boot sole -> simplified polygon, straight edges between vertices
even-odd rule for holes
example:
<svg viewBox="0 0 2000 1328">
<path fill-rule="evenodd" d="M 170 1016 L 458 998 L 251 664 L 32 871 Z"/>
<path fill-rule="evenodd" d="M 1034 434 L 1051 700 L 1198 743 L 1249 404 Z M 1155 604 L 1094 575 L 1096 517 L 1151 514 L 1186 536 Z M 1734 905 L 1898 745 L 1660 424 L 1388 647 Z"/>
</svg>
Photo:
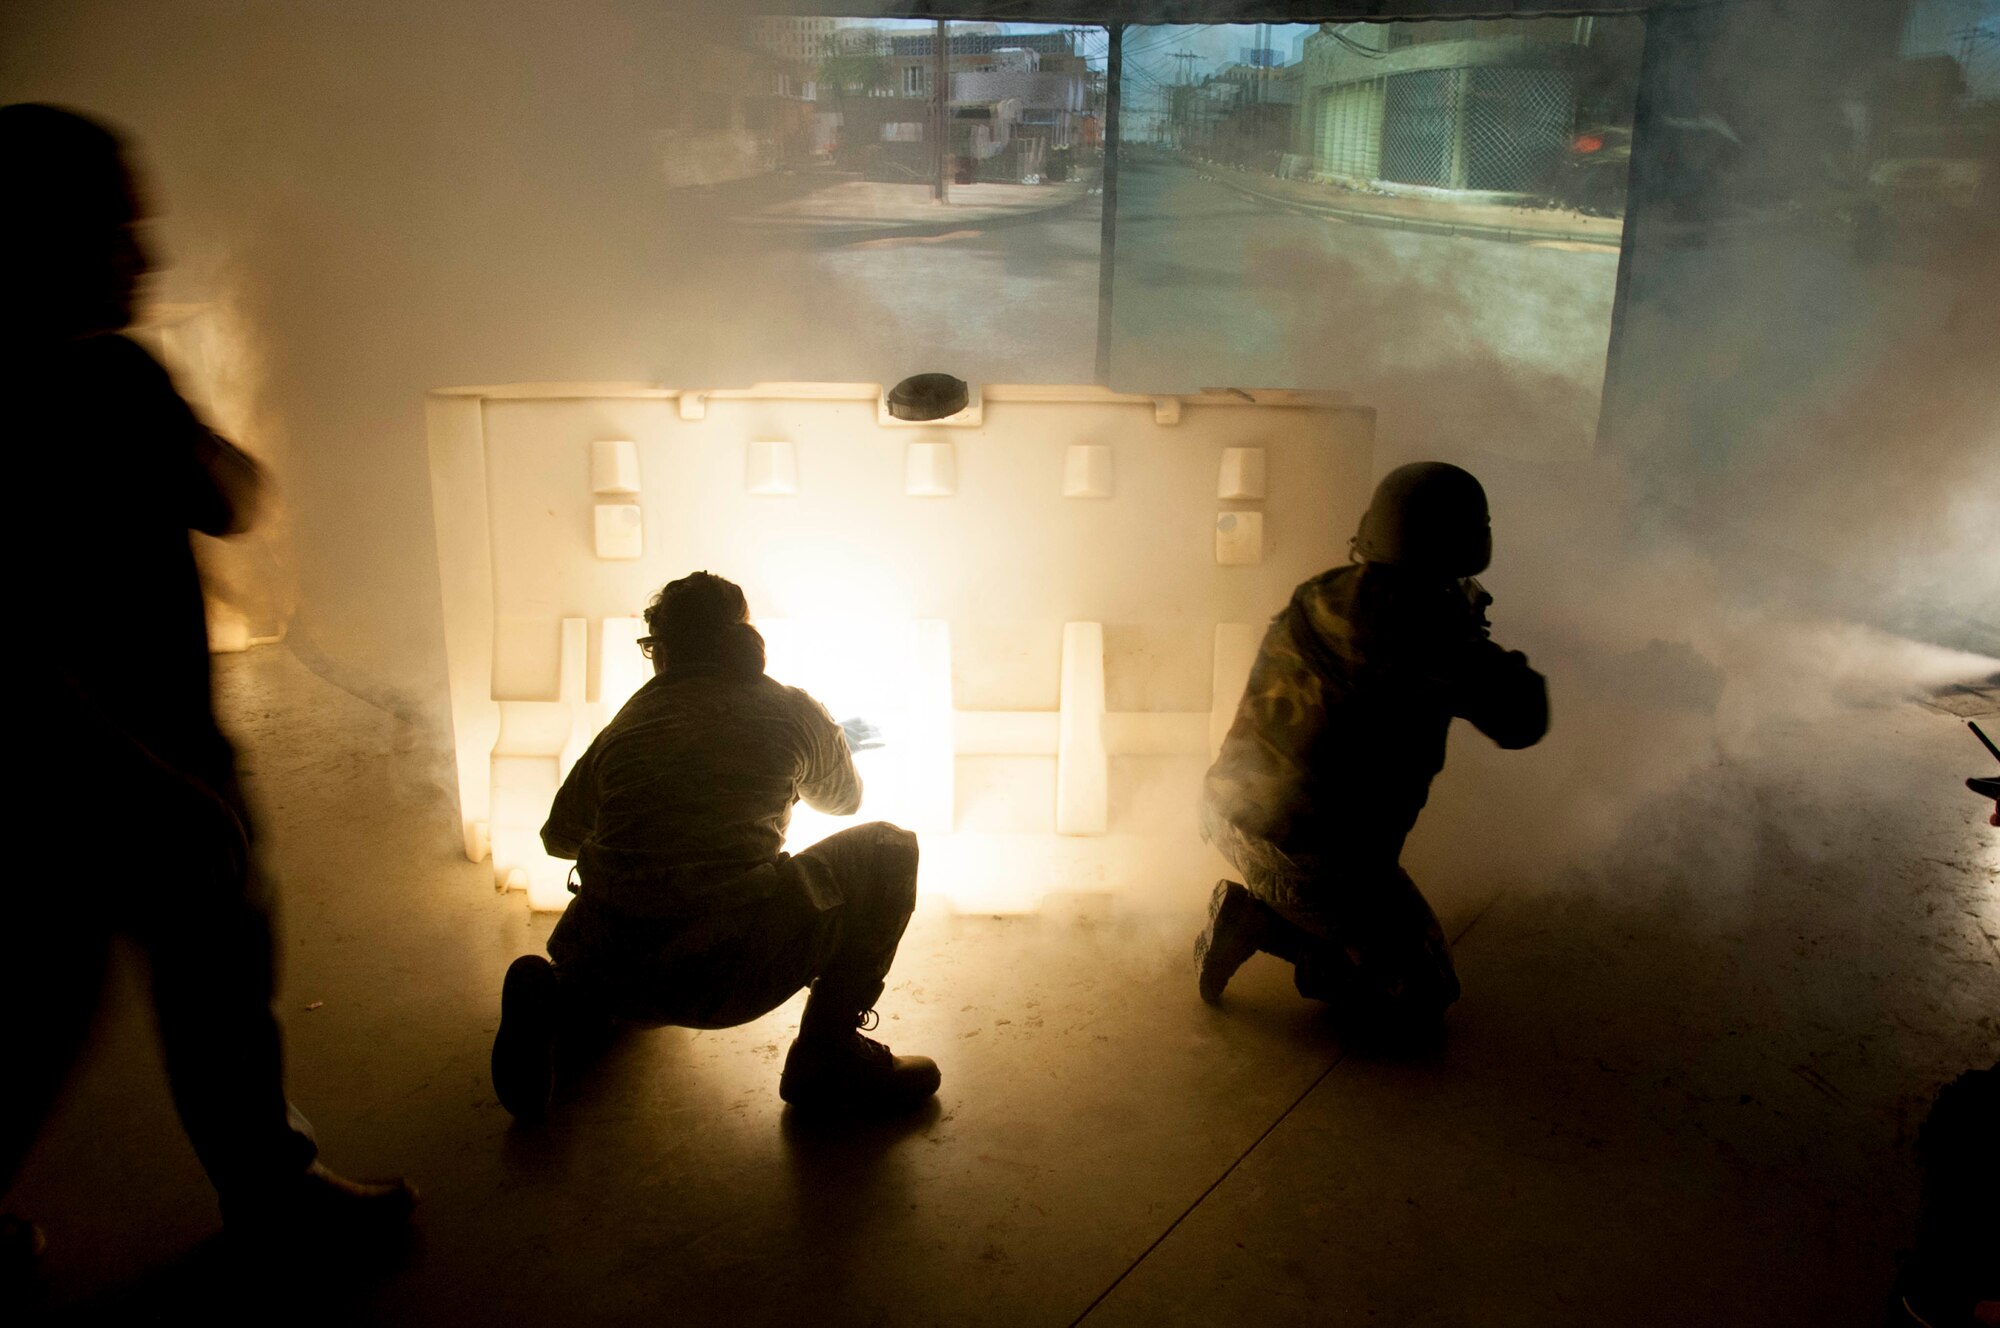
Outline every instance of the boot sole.
<svg viewBox="0 0 2000 1328">
<path fill-rule="evenodd" d="M 1217 1004 L 1233 975 L 1258 949 L 1256 931 L 1243 916 L 1247 905 L 1254 904 L 1246 889 L 1235 882 L 1225 880 L 1217 883 L 1209 901 L 1207 925 L 1195 941 L 1194 958 L 1201 1000 L 1209 1004 Z"/>
</svg>

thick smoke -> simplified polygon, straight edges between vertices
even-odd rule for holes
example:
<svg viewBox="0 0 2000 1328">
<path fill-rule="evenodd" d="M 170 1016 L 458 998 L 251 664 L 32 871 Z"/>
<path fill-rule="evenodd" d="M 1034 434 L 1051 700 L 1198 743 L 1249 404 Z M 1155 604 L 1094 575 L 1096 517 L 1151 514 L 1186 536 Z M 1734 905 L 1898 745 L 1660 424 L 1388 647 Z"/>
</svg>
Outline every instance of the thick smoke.
<svg viewBox="0 0 2000 1328">
<path fill-rule="evenodd" d="M 1333 256 L 1322 248 L 1272 247 L 1258 254 L 1259 285 L 1314 378 L 1378 407 L 1378 468 L 1427 456 L 1465 464 L 1486 479 L 1495 507 L 1495 637 L 1527 652 L 1550 677 L 1556 721 L 1548 742 L 1528 754 L 1496 753 L 1464 734 L 1412 850 L 1414 869 L 1528 884 L 1592 862 L 1667 794 L 1772 749 L 1774 737 L 1816 724 L 1835 745 L 1843 714 L 1994 672 L 2000 600 L 2000 257 L 1979 215 L 1942 232 L 1910 224 L 1889 258 L 1861 251 L 1842 229 L 1772 222 L 1715 229 L 1639 255 L 1659 274 L 1633 316 L 1643 327 L 1627 344 L 1627 411 L 1601 451 L 1594 442 L 1601 364 L 1578 348 L 1606 331 L 1610 270 L 1575 255 L 1576 288 L 1521 293 L 1529 308 L 1498 336 L 1491 284 L 1453 268 L 1396 266 L 1382 241 Z M 1716 809 L 1704 832 L 1719 843 L 1749 824 L 1755 809 Z M 1764 78 L 1821 76 L 1816 69 L 1759 71 Z"/>
<path fill-rule="evenodd" d="M 1713 469 L 1690 476 L 1673 506 L 1644 490 L 1629 463 L 1592 446 L 1599 381 L 1587 359 L 1566 370 L 1461 334 L 1483 315 L 1447 272 L 1412 273 L 1316 252 L 1270 251 L 1261 260 L 1297 291 L 1339 293 L 1337 299 L 1298 298 L 1288 312 L 1291 341 L 1326 354 L 1358 398 L 1378 407 L 1378 469 L 1423 456 L 1459 462 L 1484 477 L 1494 502 L 1496 638 L 1527 651 L 1551 679 L 1557 727 L 1545 746 L 1530 754 L 1475 754 L 1476 738 L 1454 745 L 1482 776 L 1447 775 L 1464 844 L 1449 856 L 1512 876 L 1545 875 L 1609 842 L 1646 800 L 1757 742 L 1763 731 L 1992 671 L 1993 661 L 1894 635 L 1870 619 L 1899 601 L 1868 599 L 1870 587 L 1930 588 L 1948 569 L 1963 605 L 1994 604 L 1993 494 L 2000 491 L 2000 418 L 1991 384 L 1993 261 L 1971 270 L 1928 327 L 1822 382 L 1789 385 L 1742 425 L 1737 447 Z M 1790 593 L 1804 577 L 1824 592 L 1804 601 Z M 1748 289 L 1749 301 L 1795 294 Z"/>
<path fill-rule="evenodd" d="M 1483 476 L 1495 502 L 1495 632 L 1550 673 L 1558 727 L 1545 747 L 1517 756 L 1460 740 L 1415 852 L 1512 880 L 1546 876 L 1607 842 L 1650 800 L 1789 723 L 1836 720 L 1843 706 L 1991 671 L 2000 566 L 1990 547 L 2000 483 L 1999 261 L 1990 236 L 1901 237 L 1872 260 L 1836 233 L 1754 223 L 1693 240 L 1641 227 L 1610 448 L 1595 444 L 1617 256 L 1548 249 L 1496 266 L 1487 240 L 1431 241 L 1355 228 L 1338 249 L 1262 240 L 1256 205 L 1242 205 L 1250 288 L 1175 290 L 1142 238 L 1159 217 L 1120 216 L 1118 302 L 1148 321 L 1121 325 L 1114 375 L 1143 378 L 1148 357 L 1172 372 L 1133 387 L 1308 386 L 1344 389 L 1379 412 L 1378 469 L 1424 455 L 1459 461 Z M 601 1 L 560 16 L 525 4 L 434 11 L 371 2 L 307 22 L 276 11 L 244 24 L 197 6 L 13 5 L 0 51 L 8 96 L 85 105 L 131 127 L 162 191 L 170 300 L 213 301 L 232 333 L 224 424 L 275 461 L 292 499 L 298 565 L 281 552 L 231 594 L 278 618 L 299 602 L 298 645 L 329 675 L 445 733 L 421 405 L 426 389 L 475 382 L 608 378 L 726 385 L 776 377 L 884 379 L 941 368 L 980 382 L 1088 375 L 1087 338 L 1041 322 L 1055 306 L 1094 312 L 1095 253 L 1037 255 L 1037 267 L 956 242 L 814 252 L 742 223 L 723 192 L 675 186 L 690 175 L 671 128 L 703 113 L 711 83 L 743 74 L 714 48 L 714 8 Z M 1808 49 L 1814 7 L 1745 3 L 1736 30 L 1682 62 L 1685 121 L 1720 112 L 1768 157 L 1817 162 L 1869 52 Z M 1754 105 L 1709 105 L 1714 87 L 1755 90 Z M 1876 58 L 1893 55 L 1893 23 L 1868 26 Z M 185 57 L 169 72 L 155 58 L 170 40 Z M 1202 301 L 1255 316 L 1214 320 Z"/>
</svg>

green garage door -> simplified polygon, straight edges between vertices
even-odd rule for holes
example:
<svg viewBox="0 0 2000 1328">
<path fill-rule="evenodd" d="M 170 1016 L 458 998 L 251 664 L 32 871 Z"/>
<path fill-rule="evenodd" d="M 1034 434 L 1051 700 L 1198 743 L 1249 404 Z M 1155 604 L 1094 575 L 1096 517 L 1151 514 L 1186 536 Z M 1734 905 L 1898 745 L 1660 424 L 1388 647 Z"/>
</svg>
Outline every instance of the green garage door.
<svg viewBox="0 0 2000 1328">
<path fill-rule="evenodd" d="M 1314 125 L 1314 159 L 1316 171 L 1339 177 L 1372 180 L 1379 176 L 1383 98 L 1383 80 L 1375 79 L 1325 88 L 1318 95 Z"/>
</svg>

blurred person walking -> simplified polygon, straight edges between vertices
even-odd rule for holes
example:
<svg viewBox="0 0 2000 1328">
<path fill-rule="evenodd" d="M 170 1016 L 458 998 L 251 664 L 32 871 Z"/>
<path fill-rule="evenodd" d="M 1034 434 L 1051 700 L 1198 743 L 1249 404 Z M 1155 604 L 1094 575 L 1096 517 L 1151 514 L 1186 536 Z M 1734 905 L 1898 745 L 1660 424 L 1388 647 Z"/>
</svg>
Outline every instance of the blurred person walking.
<svg viewBox="0 0 2000 1328">
<path fill-rule="evenodd" d="M 1424 896 L 1399 864 L 1402 849 L 1443 763 L 1451 719 L 1466 718 L 1505 749 L 1539 742 L 1549 723 L 1545 682 L 1521 656 L 1489 640 L 1488 596 L 1473 578 L 1491 562 L 1491 529 L 1485 493 L 1476 478 L 1456 466 L 1427 462 L 1400 467 L 1382 480 L 1351 544 L 1357 561 L 1302 584 L 1268 629 L 1231 727 L 1204 783 L 1202 831 L 1244 877 L 1217 883 L 1194 951 L 1200 995 L 1216 1003 L 1236 970 L 1255 953 L 1267 952 L 1291 962 L 1300 995 L 1335 1003 L 1357 1031 L 1401 1041 L 1431 1034 L 1461 990 L 1441 926 Z"/>
<path fill-rule="evenodd" d="M 11 194 L 0 214 L 9 464 L 15 477 L 7 528 L 21 602 L 15 660 L 26 695 L 23 782 L 14 798 L 15 842 L 40 854 L 40 869 L 11 894 L 8 922 L 21 942 L 1 967 L 0 1185 L 11 1185 L 84 1041 L 101 996 L 113 936 L 129 935 L 145 953 L 175 1104 L 236 1237 L 274 1243 L 367 1237 L 403 1229 L 417 1197 L 407 1183 L 355 1184 L 320 1166 L 310 1129 L 284 1096 L 280 1031 L 271 1008 L 275 970 L 270 897 L 230 746 L 213 714 L 204 600 L 188 532 L 231 535 L 251 526 L 265 481 L 255 462 L 200 422 L 156 360 L 125 335 L 150 258 L 141 238 L 147 209 L 120 137 L 93 119 L 57 107 L 22 103 L 0 108 L 0 163 Z M 42 1242 L 32 1223 L 4 1222 L 8 1279 L 25 1276 Z"/>
</svg>

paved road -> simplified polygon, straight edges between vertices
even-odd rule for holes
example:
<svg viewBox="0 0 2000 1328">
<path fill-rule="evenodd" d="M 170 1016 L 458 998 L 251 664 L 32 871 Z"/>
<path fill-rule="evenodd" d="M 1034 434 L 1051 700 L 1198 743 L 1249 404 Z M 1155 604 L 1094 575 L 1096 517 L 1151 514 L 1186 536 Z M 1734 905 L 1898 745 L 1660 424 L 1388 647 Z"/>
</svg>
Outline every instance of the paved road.
<svg viewBox="0 0 2000 1328">
<path fill-rule="evenodd" d="M 1384 438 L 1439 437 L 1452 444 L 1543 448 L 1591 427 L 1602 373 L 1616 269 L 1616 255 L 1358 226 L 1272 209 L 1176 164 L 1136 162 L 1123 174 L 1116 289 L 1117 377 L 1160 389 L 1208 386 L 1307 386 L 1344 389 L 1381 408 Z"/>
<path fill-rule="evenodd" d="M 972 223 L 941 235 L 886 238 L 815 251 L 806 258 L 819 291 L 815 316 L 823 322 L 822 348 L 841 371 L 826 376 L 888 382 L 918 371 L 945 370 L 975 381 L 1072 383 L 1094 381 L 1101 198 L 1094 194 L 1082 203 L 1029 220 L 991 226 Z"/>
<path fill-rule="evenodd" d="M 1616 270 L 1616 255 L 1355 226 L 1270 208 L 1175 163 L 1138 160 L 1123 170 L 1116 278 L 1114 384 L 1140 390 L 1188 390 L 1215 385 L 1343 388 L 1383 410 L 1382 435 L 1554 454 L 1578 445 L 1594 425 Z M 943 369 L 983 381 L 1090 381 L 1094 374 L 1100 209 L 1094 201 L 1042 220 L 847 246 L 805 256 L 820 376 L 891 380 L 920 369 Z"/>
</svg>

